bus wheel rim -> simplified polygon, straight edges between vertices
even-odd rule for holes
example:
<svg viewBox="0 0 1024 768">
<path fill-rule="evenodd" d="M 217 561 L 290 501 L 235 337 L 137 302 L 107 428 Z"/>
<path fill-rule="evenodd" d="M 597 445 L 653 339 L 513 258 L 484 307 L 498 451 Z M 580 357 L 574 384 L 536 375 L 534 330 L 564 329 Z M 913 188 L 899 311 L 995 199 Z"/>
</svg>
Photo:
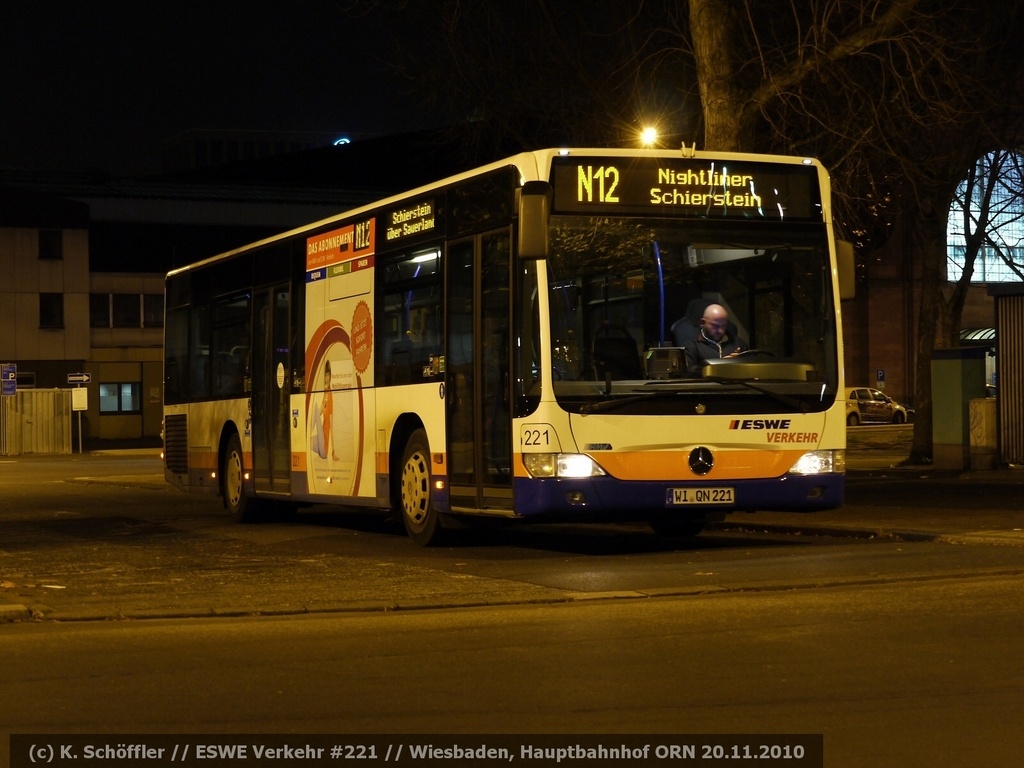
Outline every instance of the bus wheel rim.
<svg viewBox="0 0 1024 768">
<path fill-rule="evenodd" d="M 228 495 L 229 501 L 232 505 L 236 505 L 241 497 L 242 481 L 242 476 L 241 459 L 238 453 L 231 451 L 228 456 L 226 478 L 226 491 Z"/>
<path fill-rule="evenodd" d="M 404 513 L 409 520 L 416 526 L 421 526 L 427 518 L 429 506 L 429 469 L 426 456 L 418 451 L 409 456 L 403 469 L 402 476 L 402 497 Z"/>
</svg>

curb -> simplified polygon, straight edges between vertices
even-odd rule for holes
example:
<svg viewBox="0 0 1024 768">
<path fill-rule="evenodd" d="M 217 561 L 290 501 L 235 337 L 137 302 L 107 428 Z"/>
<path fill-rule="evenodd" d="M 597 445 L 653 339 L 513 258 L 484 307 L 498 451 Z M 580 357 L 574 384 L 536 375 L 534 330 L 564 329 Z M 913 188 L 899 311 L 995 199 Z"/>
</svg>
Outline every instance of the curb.
<svg viewBox="0 0 1024 768">
<path fill-rule="evenodd" d="M 16 604 L 0 604 L 0 623 L 15 622 L 23 621 L 32 618 L 32 613 L 27 606 Z"/>
<path fill-rule="evenodd" d="M 992 546 L 1007 546 L 1024 547 L 1024 532 L 1019 529 L 1008 531 L 967 530 L 963 531 L 926 531 L 903 528 L 880 528 L 849 526 L 773 523 L 750 521 L 743 522 L 725 521 L 708 525 L 709 530 L 758 532 L 813 537 L 827 537 L 865 539 L 887 539 L 899 541 L 923 543 L 934 542 L 953 544 L 980 544 Z"/>
<path fill-rule="evenodd" d="M 951 534 L 900 529 L 878 529 L 865 527 L 803 524 L 769 523 L 751 521 L 741 522 L 725 521 L 708 525 L 708 530 L 739 531 L 746 531 L 814 537 L 826 537 L 868 539 L 891 539 L 916 542 L 931 542 L 943 540 Z"/>
</svg>

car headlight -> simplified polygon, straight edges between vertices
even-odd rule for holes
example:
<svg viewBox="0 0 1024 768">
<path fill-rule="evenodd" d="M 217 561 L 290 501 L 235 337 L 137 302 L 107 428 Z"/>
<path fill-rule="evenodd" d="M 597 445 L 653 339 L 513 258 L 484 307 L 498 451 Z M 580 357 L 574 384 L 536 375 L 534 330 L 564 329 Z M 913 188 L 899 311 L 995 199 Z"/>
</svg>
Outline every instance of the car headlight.
<svg viewBox="0 0 1024 768">
<path fill-rule="evenodd" d="M 804 453 L 800 458 L 789 470 L 789 474 L 810 475 L 837 473 L 845 473 L 845 450 L 821 450 Z"/>
<path fill-rule="evenodd" d="M 532 453 L 523 455 L 523 461 L 526 468 L 533 477 L 544 478 L 581 478 L 601 476 L 607 475 L 605 471 L 587 455 L 579 454 L 555 453 Z"/>
</svg>

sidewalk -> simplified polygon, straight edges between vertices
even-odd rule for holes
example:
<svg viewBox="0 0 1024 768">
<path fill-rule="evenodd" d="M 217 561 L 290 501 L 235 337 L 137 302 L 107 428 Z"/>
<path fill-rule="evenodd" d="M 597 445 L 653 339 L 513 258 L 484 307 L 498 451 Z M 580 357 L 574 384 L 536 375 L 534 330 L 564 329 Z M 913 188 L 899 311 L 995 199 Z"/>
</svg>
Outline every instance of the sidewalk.
<svg viewBox="0 0 1024 768">
<path fill-rule="evenodd" d="M 804 535 L 846 536 L 864 538 L 892 538 L 910 541 L 929 541 L 1024 546 L 1024 468 L 981 470 L 940 470 L 927 465 L 909 465 L 905 463 L 909 449 L 853 447 L 848 453 L 845 505 L 837 509 L 806 514 L 759 512 L 748 517 L 736 512 L 720 525 L 730 529 L 767 530 Z"/>
</svg>

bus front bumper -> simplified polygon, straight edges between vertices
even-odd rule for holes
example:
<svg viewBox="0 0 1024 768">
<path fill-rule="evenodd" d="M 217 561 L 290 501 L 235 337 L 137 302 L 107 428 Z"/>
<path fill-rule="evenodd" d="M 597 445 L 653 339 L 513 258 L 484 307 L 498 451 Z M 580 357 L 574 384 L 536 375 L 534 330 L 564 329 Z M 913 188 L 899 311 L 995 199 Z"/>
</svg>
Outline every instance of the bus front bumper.
<svg viewBox="0 0 1024 768">
<path fill-rule="evenodd" d="M 713 482 L 635 481 L 626 483 L 611 477 L 599 477 L 580 479 L 554 479 L 516 478 L 514 493 L 517 517 L 552 516 L 569 519 L 578 519 L 592 517 L 623 520 L 644 519 L 652 514 L 677 512 L 682 516 L 721 518 L 727 512 L 783 511 L 808 512 L 831 509 L 843 505 L 845 477 L 841 472 L 816 475 L 787 474 L 780 477 Z"/>
</svg>

